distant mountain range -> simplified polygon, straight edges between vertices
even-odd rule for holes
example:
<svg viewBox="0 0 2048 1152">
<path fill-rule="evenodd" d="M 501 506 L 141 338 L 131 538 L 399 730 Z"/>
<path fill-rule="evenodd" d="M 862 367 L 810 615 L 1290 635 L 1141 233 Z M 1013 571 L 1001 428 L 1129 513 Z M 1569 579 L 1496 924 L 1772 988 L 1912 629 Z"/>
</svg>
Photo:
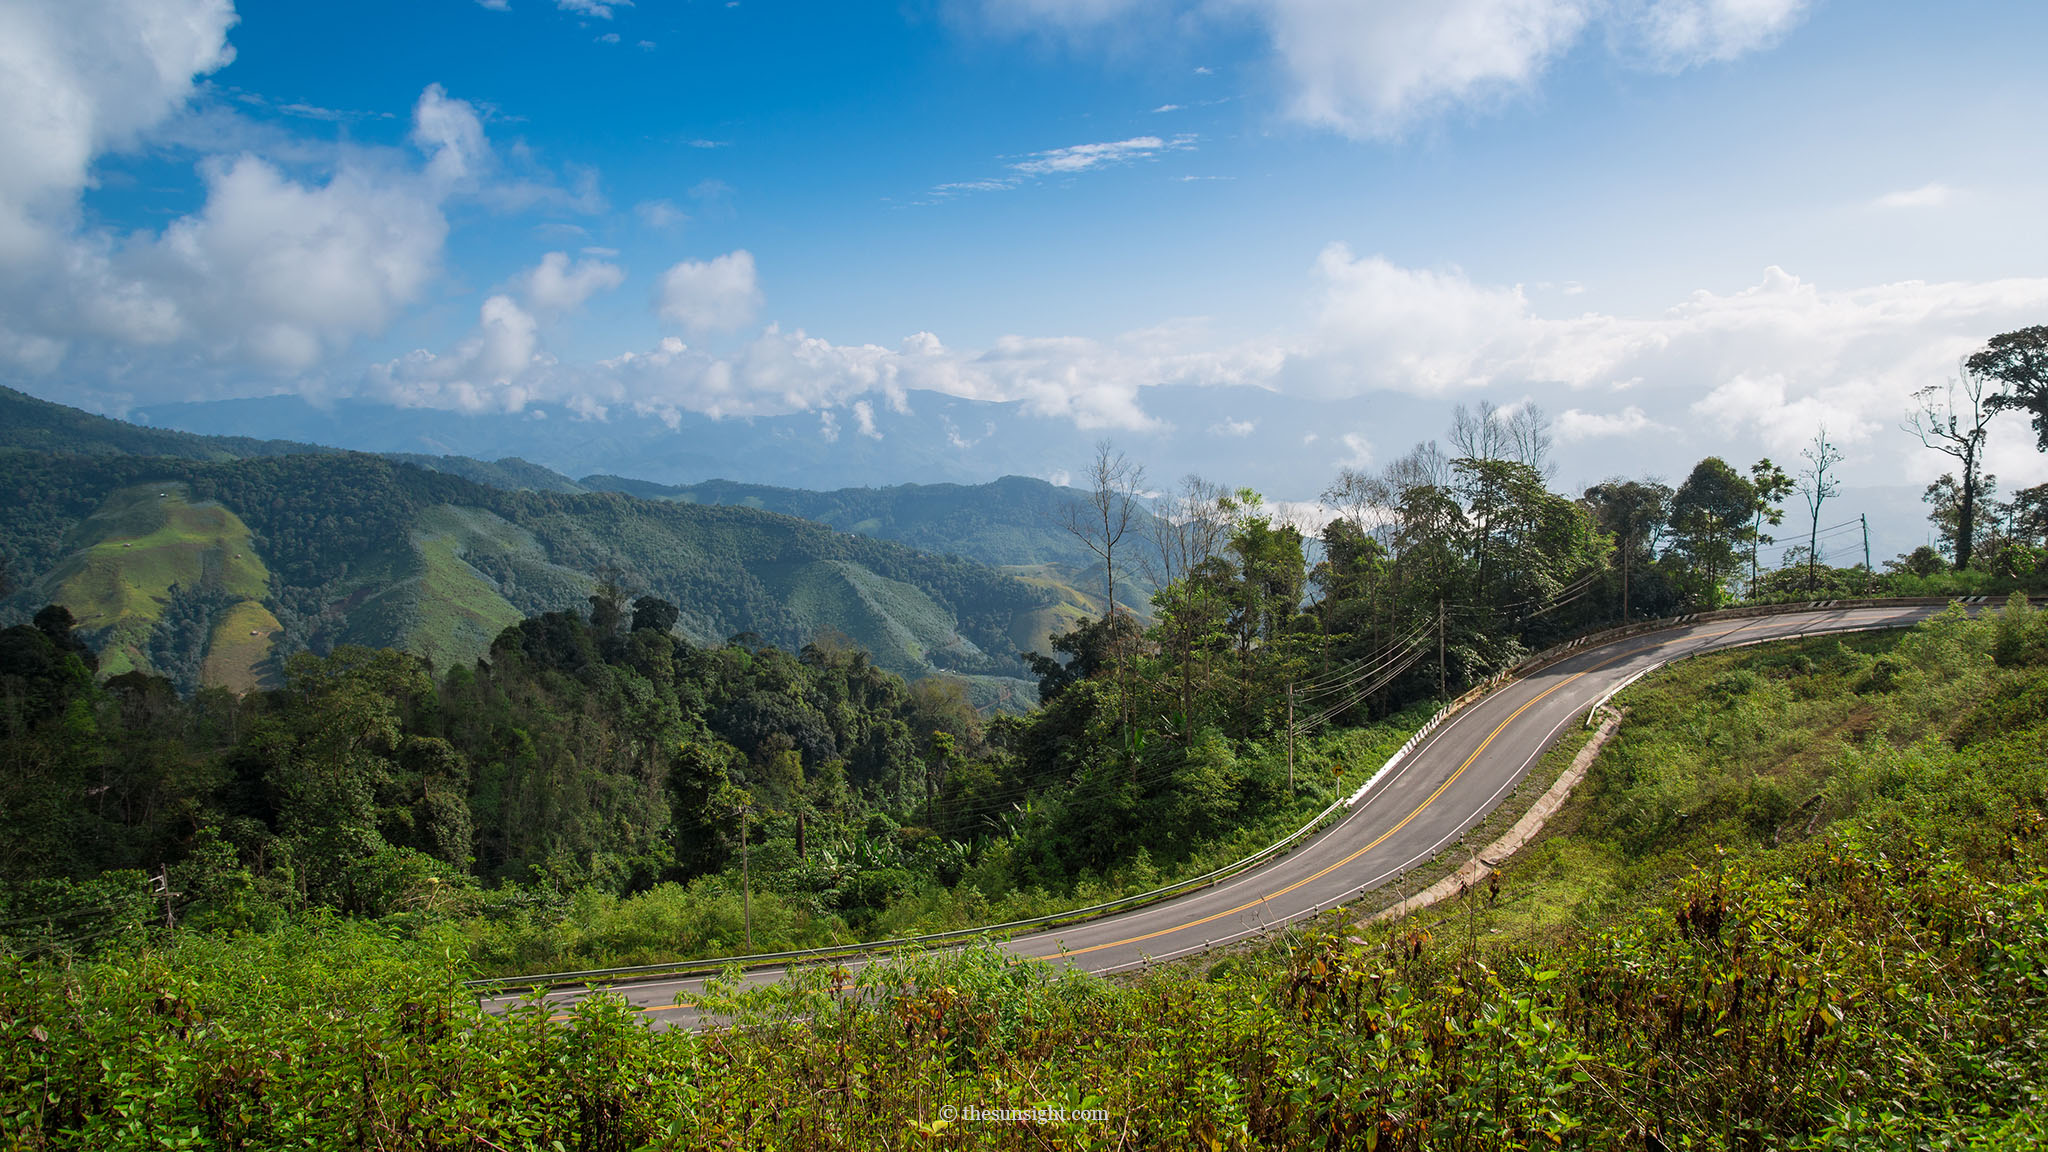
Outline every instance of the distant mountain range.
<svg viewBox="0 0 2048 1152">
<path fill-rule="evenodd" d="M 45 602 L 64 603 L 82 621 L 111 675 L 133 667 L 170 676 L 188 690 L 204 683 L 244 688 L 277 681 L 282 656 L 347 643 L 406 648 L 445 666 L 479 657 L 499 630 L 528 613 L 584 606 L 599 572 L 612 573 L 629 592 L 657 594 L 682 609 L 681 630 L 701 644 L 748 632 L 788 649 L 837 632 L 901 675 L 945 673 L 966 677 L 982 705 L 1026 706 L 1034 696 L 1014 654 L 1100 605 L 1075 586 L 1089 586 L 1092 555 L 1060 525 L 1059 507 L 1075 495 L 1038 479 L 818 493 L 729 483 L 675 488 L 608 475 L 576 481 L 524 460 L 413 454 L 374 456 L 279 440 L 197 435 L 115 422 L 0 388 L 0 492 L 0 544 L 15 591 L 0 607 L 17 619 Z"/>
</svg>

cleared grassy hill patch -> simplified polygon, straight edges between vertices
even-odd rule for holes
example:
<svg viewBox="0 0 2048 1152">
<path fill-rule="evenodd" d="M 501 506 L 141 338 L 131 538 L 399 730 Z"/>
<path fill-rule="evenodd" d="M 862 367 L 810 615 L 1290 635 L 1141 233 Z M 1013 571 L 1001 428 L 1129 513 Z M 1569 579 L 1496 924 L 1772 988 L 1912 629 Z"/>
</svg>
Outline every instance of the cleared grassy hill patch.
<svg viewBox="0 0 2048 1152">
<path fill-rule="evenodd" d="M 244 600 L 235 604 L 220 616 L 209 639 L 202 675 L 204 683 L 229 689 L 238 693 L 278 686 L 280 681 L 270 661 L 273 640 L 281 626 L 270 610 L 252 600 Z"/>
<path fill-rule="evenodd" d="M 182 483 L 133 486 L 116 492 L 66 536 L 67 553 L 43 581 L 45 597 L 70 609 L 83 628 L 101 636 L 102 671 L 110 675 L 136 669 L 155 671 L 148 655 L 149 640 L 171 600 L 173 587 L 217 592 L 234 601 L 259 601 L 266 595 L 271 575 L 253 547 L 250 530 L 232 511 L 214 502 L 193 501 Z"/>
</svg>

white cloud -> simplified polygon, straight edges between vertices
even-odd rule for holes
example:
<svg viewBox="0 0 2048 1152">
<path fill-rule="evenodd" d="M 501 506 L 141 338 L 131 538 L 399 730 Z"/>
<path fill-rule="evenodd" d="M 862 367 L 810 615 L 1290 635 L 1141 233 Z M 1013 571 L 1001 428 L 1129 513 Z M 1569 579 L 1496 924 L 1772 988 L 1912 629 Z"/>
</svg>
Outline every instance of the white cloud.
<svg viewBox="0 0 2048 1152">
<path fill-rule="evenodd" d="M 934 186 L 932 194 L 941 199 L 968 193 L 1012 190 L 1036 179 L 1074 175 L 1096 169 L 1150 159 L 1167 153 L 1192 149 L 1198 138 L 1195 134 L 1179 134 L 1169 139 L 1150 135 L 1115 141 L 1075 145 L 1033 153 L 1008 165 L 1010 174 L 971 180 L 949 182 Z"/>
<path fill-rule="evenodd" d="M 820 412 L 821 427 L 820 432 L 821 438 L 828 443 L 835 443 L 839 437 L 838 419 L 836 413 L 830 409 L 825 409 Z"/>
<path fill-rule="evenodd" d="M 1192 147 L 1195 139 L 1192 135 L 1180 135 L 1169 140 L 1147 135 L 1119 141 L 1075 145 L 1031 154 L 1028 158 L 1011 165 L 1014 171 L 1035 176 L 1072 174 L 1103 166 L 1150 158 L 1165 152 L 1182 150 Z"/>
<path fill-rule="evenodd" d="M 430 84 L 415 106 L 412 142 L 429 156 L 426 172 L 431 183 L 446 189 L 473 188 L 490 164 L 490 153 L 481 119 L 472 105 L 449 97 L 440 84 Z"/>
<path fill-rule="evenodd" d="M 273 125 L 257 129 L 215 98 L 198 114 L 172 119 L 197 94 L 194 78 L 233 59 L 225 36 L 235 17 L 225 0 L 78 0 L 56 16 L 34 5 L 0 8 L 0 145 L 10 157 L 0 168 L 0 359 L 36 373 L 67 371 L 81 393 L 100 386 L 202 393 L 249 366 L 282 374 L 316 373 L 360 336 L 384 331 L 439 273 L 448 227 L 443 205 L 455 198 L 534 201 L 562 193 L 543 184 L 505 182 L 476 108 L 431 85 L 415 105 L 410 141 L 419 151 L 304 141 Z M 78 206 L 95 159 L 114 151 L 160 142 L 201 152 L 202 204 L 156 231 L 119 232 L 85 225 Z M 343 116 L 304 106 L 295 115 Z"/>
<path fill-rule="evenodd" d="M 1590 0 L 1386 0 L 1368 5 L 1342 0 L 1259 0 L 1251 5 L 1262 14 L 1293 87 L 1292 112 L 1298 118 L 1354 135 L 1395 135 L 1417 120 L 1459 105 L 1490 102 L 1530 86 L 1554 58 L 1560 56 L 1576 41 L 1593 13 Z"/>
<path fill-rule="evenodd" d="M 1211 435 L 1236 438 L 1246 437 L 1256 430 L 1257 422 L 1250 420 L 1225 420 L 1210 426 L 1209 431 Z"/>
<path fill-rule="evenodd" d="M 554 0 L 559 10 L 589 17 L 608 20 L 613 19 L 613 8 L 633 7 L 633 0 Z"/>
<path fill-rule="evenodd" d="M 982 9 L 996 26 L 1038 36 L 1049 29 L 1127 39 L 1173 34 L 1179 27 L 1236 16 L 1248 17 L 1267 34 L 1288 90 L 1291 115 L 1354 136 L 1398 136 L 1420 122 L 1466 107 L 1488 107 L 1533 89 L 1549 67 L 1602 26 L 1616 50 L 1660 70 L 1675 71 L 1770 48 L 1800 21 L 1811 0 L 982 0 Z"/>
<path fill-rule="evenodd" d="M 510 10 L 509 0 L 477 0 L 478 5 L 488 10 L 502 12 Z"/>
<path fill-rule="evenodd" d="M 1892 192 L 1875 199 L 1874 204 L 1878 208 L 1895 209 L 1935 208 L 1946 205 L 1955 194 L 1955 189 L 1940 183 L 1930 183 L 1917 188 Z"/>
<path fill-rule="evenodd" d="M 860 434 L 868 439 L 879 440 L 883 437 L 876 427 L 873 407 L 870 401 L 863 399 L 855 402 L 852 406 Z"/>
<path fill-rule="evenodd" d="M 1374 458 L 1373 446 L 1365 436 L 1355 433 L 1346 433 L 1340 439 L 1345 449 L 1344 464 L 1354 468 L 1363 468 L 1371 464 Z"/>
<path fill-rule="evenodd" d="M 642 223 L 651 228 L 662 230 L 678 227 L 688 222 L 689 216 L 669 199 L 655 199 L 640 202 L 635 207 L 635 212 Z"/>
<path fill-rule="evenodd" d="M 1658 65 L 1674 70 L 1712 62 L 1724 62 L 1773 45 L 1799 21 L 1809 6 L 1809 0 L 1652 0 L 1623 11 Z"/>
<path fill-rule="evenodd" d="M 553 363 L 540 349 L 537 320 L 507 295 L 493 295 L 481 305 L 477 328 L 451 352 L 439 355 L 423 350 L 372 368 L 369 377 L 373 391 L 388 402 L 411 407 L 451 408 L 471 412 L 520 412 L 535 396 L 531 378 L 535 369 Z M 603 416 L 605 410 L 584 397 L 582 404 L 570 403 L 570 407 L 586 418 Z"/>
<path fill-rule="evenodd" d="M 120 264 L 130 275 L 119 294 L 130 301 L 152 296 L 161 301 L 174 329 L 163 334 L 205 343 L 221 359 L 246 360 L 287 371 L 303 371 L 359 334 L 383 330 L 438 270 L 447 225 L 435 201 L 415 186 L 346 168 L 319 186 L 295 182 L 264 160 L 247 156 L 207 168 L 207 202 L 198 214 L 176 221 L 153 243 L 140 244 L 123 253 Z M 155 342 L 154 333 L 111 333 L 142 342 Z"/>
<path fill-rule="evenodd" d="M 225 36 L 237 19 L 230 0 L 67 0 L 63 3 L 9 4 L 0 10 L 0 157 L 0 265 L 46 256 L 75 221 L 77 196 L 86 185 L 92 160 L 103 153 L 129 148 L 191 99 L 194 78 L 228 65 L 235 55 Z"/>
<path fill-rule="evenodd" d="M 683 261 L 671 267 L 662 277 L 656 309 L 661 317 L 694 332 L 737 329 L 750 323 L 762 302 L 752 255 L 742 248 L 705 262 Z"/>
<path fill-rule="evenodd" d="M 1591 413 L 1576 408 L 1568 409 L 1557 417 L 1555 426 L 1557 438 L 1566 443 L 1604 437 L 1638 435 L 1655 432 L 1667 433 L 1671 430 L 1649 419 L 1640 407 L 1632 405 L 1617 413 Z"/>
<path fill-rule="evenodd" d="M 624 271 L 616 265 L 595 259 L 583 259 L 571 264 L 565 252 L 549 252 L 543 258 L 541 263 L 521 276 L 519 284 L 529 306 L 539 313 L 558 316 L 578 310 L 593 294 L 617 288 L 624 281 Z"/>
</svg>

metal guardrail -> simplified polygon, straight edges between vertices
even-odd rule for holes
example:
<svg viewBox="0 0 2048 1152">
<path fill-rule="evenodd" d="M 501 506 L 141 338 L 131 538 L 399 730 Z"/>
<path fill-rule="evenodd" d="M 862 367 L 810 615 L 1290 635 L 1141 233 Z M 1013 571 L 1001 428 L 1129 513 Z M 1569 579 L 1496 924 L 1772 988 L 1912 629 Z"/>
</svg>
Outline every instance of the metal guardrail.
<svg viewBox="0 0 2048 1152">
<path fill-rule="evenodd" d="M 907 949 L 956 943 L 1097 918 L 1152 905 L 1229 880 L 1299 846 L 1336 812 L 1353 808 L 1450 717 L 1491 692 L 1498 685 L 1582 650 L 1620 639 L 1690 623 L 1836 609 L 1946 605 L 1953 600 L 1973 605 L 1991 597 L 1915 597 L 1812 601 L 1692 613 L 1601 630 L 1532 654 L 1458 697 L 1431 717 L 1352 794 L 1337 799 L 1298 830 L 1258 851 L 1202 875 L 1129 896 L 1043 916 L 924 935 L 804 949 L 600 969 L 466 980 L 465 986 L 481 990 L 514 991 L 604 983 L 623 978 L 710 975 L 735 967 L 754 970 L 801 962 L 884 955 Z M 1652 669 L 1647 669 L 1603 697 L 1601 703 Z"/>
</svg>

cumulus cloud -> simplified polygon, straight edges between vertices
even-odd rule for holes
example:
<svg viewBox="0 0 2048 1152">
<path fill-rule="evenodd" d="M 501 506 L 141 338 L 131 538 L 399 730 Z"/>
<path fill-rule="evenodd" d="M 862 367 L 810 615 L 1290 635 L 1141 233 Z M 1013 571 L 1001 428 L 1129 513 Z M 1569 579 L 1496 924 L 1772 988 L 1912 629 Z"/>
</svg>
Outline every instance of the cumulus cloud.
<svg viewBox="0 0 2048 1152">
<path fill-rule="evenodd" d="M 1219 422 L 1210 426 L 1209 431 L 1211 435 L 1236 438 L 1242 438 L 1248 436 L 1256 430 L 1257 421 L 1232 419 Z"/>
<path fill-rule="evenodd" d="M 532 378 L 536 369 L 553 363 L 540 350 L 537 319 L 506 295 L 492 295 L 480 307 L 477 328 L 455 348 L 444 355 L 418 350 L 403 358 L 372 367 L 369 378 L 373 394 L 400 406 L 446 408 L 472 412 L 521 412 L 534 394 Z M 586 402 L 581 411 L 603 413 Z"/>
<path fill-rule="evenodd" d="M 657 309 L 660 316 L 693 332 L 734 330 L 750 323 L 762 302 L 753 257 L 747 250 L 741 249 L 704 262 L 682 261 L 665 271 L 660 282 Z"/>
<path fill-rule="evenodd" d="M 0 156 L 0 264 L 41 257 L 74 223 L 77 194 L 85 187 L 93 160 L 103 153 L 133 147 L 144 134 L 184 106 L 193 93 L 193 79 L 228 65 L 235 55 L 225 36 L 237 19 L 230 0 L 75 0 L 61 4 L 10 4 L 0 12 Z"/>
<path fill-rule="evenodd" d="M 176 221 L 153 243 L 143 242 L 124 252 L 118 266 L 129 273 L 114 293 L 126 300 L 158 299 L 162 331 L 108 332 L 138 343 L 188 337 L 205 344 L 220 358 L 245 360 L 287 371 L 305 370 L 358 334 L 382 330 L 436 273 L 448 226 L 433 199 L 364 171 L 345 169 L 323 184 L 300 184 L 260 158 L 246 157 L 208 166 L 206 202 L 198 214 Z"/>
<path fill-rule="evenodd" d="M 1261 0 L 1251 6 L 1261 13 L 1293 88 L 1291 111 L 1296 117 L 1355 135 L 1397 134 L 1415 120 L 1457 105 L 1489 101 L 1530 86 L 1551 61 L 1574 44 L 1592 16 L 1588 0 L 1395 0 L 1367 5 L 1338 0 Z"/>
<path fill-rule="evenodd" d="M 537 311 L 556 316 L 576 311 L 594 294 L 618 287 L 624 281 L 624 272 L 619 266 L 597 259 L 586 258 L 571 264 L 566 252 L 548 252 L 539 264 L 519 277 L 519 285 L 529 305 Z"/>
<path fill-rule="evenodd" d="M 195 78 L 233 59 L 225 37 L 235 17 L 225 0 L 82 0 L 62 7 L 15 5 L 0 13 L 0 144 L 10 155 L 0 172 L 0 359 L 39 374 L 71 368 L 81 391 L 107 379 L 124 388 L 157 387 L 172 378 L 188 396 L 232 369 L 251 367 L 287 375 L 315 371 L 359 337 L 384 331 L 438 274 L 449 228 L 444 209 L 454 199 L 486 202 L 508 190 L 532 203 L 536 184 L 505 181 L 476 107 L 430 85 L 412 109 L 411 150 L 303 142 L 276 129 L 248 130 L 231 110 L 215 103 L 202 117 L 175 118 L 198 96 Z M 167 135 L 181 148 L 200 150 L 201 206 L 155 231 L 120 232 L 85 225 L 78 204 L 96 159 Z M 542 292 L 573 292 L 609 275 L 587 263 L 562 282 L 539 285 Z"/>
</svg>

